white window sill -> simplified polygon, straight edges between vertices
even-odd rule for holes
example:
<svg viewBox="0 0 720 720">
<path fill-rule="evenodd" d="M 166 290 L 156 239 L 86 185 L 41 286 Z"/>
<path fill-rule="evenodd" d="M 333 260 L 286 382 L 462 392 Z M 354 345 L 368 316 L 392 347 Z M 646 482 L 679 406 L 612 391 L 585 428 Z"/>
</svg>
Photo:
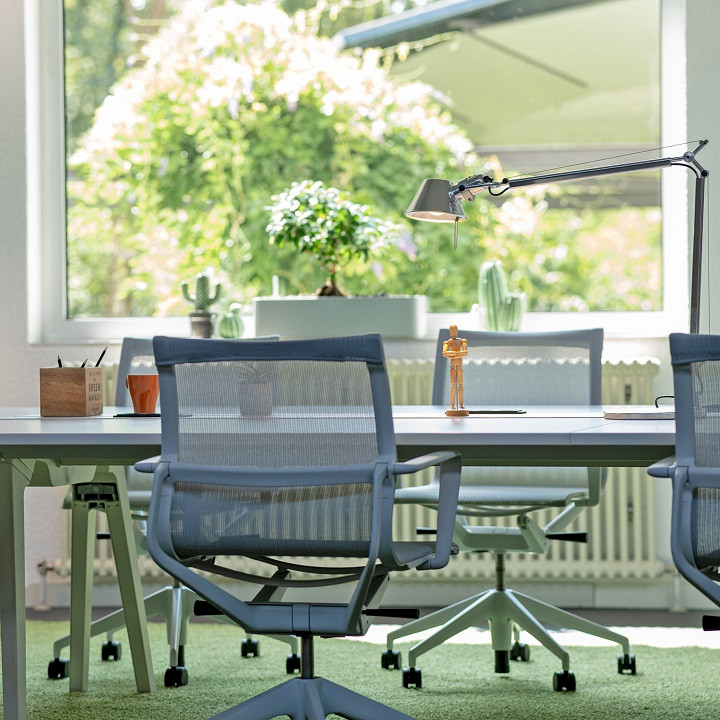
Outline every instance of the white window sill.
<svg viewBox="0 0 720 720">
<path fill-rule="evenodd" d="M 670 331 L 687 331 L 688 322 L 681 317 L 673 317 L 666 313 L 527 313 L 523 319 L 522 330 L 526 332 L 538 332 L 550 330 L 565 330 L 598 327 L 604 328 L 606 341 L 613 340 L 632 342 L 657 338 L 666 339 Z M 34 337 L 29 338 L 30 344 L 94 345 L 121 342 L 124 337 L 151 337 L 156 335 L 189 336 L 189 321 L 187 317 L 165 318 L 86 318 L 61 321 Z M 416 339 L 396 340 L 392 344 L 424 344 L 429 341 L 434 342 L 440 329 L 456 324 L 462 329 L 480 329 L 480 320 L 476 313 L 459 312 L 428 314 L 425 337 Z M 254 316 L 243 316 L 246 337 L 254 336 Z"/>
</svg>

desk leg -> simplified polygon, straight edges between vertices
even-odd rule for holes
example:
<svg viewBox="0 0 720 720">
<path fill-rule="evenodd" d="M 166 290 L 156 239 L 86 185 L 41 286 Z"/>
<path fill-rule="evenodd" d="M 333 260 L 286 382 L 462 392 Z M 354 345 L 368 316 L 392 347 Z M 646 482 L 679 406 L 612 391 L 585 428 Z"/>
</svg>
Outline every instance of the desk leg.
<svg viewBox="0 0 720 720">
<path fill-rule="evenodd" d="M 24 537 L 24 491 L 27 481 L 13 466 L 10 462 L 0 461 L 0 638 L 2 645 L 3 713 L 4 720 L 26 720 L 26 661 L 25 606 Z"/>
<path fill-rule="evenodd" d="M 92 588 L 93 576 L 93 565 L 96 531 L 97 511 L 92 503 L 77 498 L 77 487 L 73 487 L 71 547 L 71 591 L 70 614 L 70 691 L 86 691 L 88 687 Z"/>
<path fill-rule="evenodd" d="M 128 636 L 133 662 L 136 684 L 138 692 L 154 692 L 155 686 L 149 642 L 145 607 L 137 560 L 137 552 L 126 485 L 124 476 L 117 476 L 117 500 L 106 504 L 106 510 L 125 618 Z"/>
</svg>

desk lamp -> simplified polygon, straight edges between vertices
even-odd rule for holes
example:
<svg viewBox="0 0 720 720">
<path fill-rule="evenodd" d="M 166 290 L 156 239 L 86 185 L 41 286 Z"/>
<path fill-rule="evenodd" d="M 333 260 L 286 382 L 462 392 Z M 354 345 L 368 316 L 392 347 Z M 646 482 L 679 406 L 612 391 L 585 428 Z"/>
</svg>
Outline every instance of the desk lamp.
<svg viewBox="0 0 720 720">
<path fill-rule="evenodd" d="M 422 221 L 442 223 L 455 222 L 455 246 L 457 250 L 457 238 L 458 222 L 467 220 L 461 204 L 463 200 L 473 201 L 476 194 L 487 189 L 491 195 L 500 195 L 509 189 L 537 185 L 674 166 L 683 166 L 695 174 L 695 186 L 690 307 L 690 333 L 699 333 L 699 317 L 702 253 L 703 220 L 706 180 L 709 174 L 697 161 L 696 155 L 709 141 L 701 140 L 696 148 L 676 157 L 668 157 L 565 172 L 513 178 L 496 181 L 492 177 L 479 174 L 468 177 L 455 184 L 447 180 L 433 178 L 424 180 L 406 213 L 408 217 Z"/>
</svg>

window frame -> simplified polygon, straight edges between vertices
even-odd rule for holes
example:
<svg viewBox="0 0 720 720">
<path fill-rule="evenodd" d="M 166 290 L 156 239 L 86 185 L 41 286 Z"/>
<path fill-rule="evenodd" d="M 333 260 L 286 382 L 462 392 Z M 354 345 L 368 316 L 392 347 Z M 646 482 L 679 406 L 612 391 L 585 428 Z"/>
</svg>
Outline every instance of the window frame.
<svg viewBox="0 0 720 720">
<path fill-rule="evenodd" d="M 126 336 L 185 335 L 189 329 L 187 317 L 104 317 L 68 319 L 67 314 L 66 269 L 64 72 L 63 68 L 63 0 L 25 0 L 27 85 L 28 151 L 28 340 L 32 343 L 87 343 L 110 342 Z M 523 330 L 566 329 L 582 327 L 603 327 L 608 337 L 660 337 L 673 330 L 686 330 L 689 326 L 689 258 L 688 173 L 661 170 L 663 310 L 654 312 L 621 312 L 525 313 Z M 686 137 L 685 103 L 677 100 L 686 97 L 684 12 L 680 5 L 669 0 L 661 0 L 661 146 Z M 427 337 L 434 337 L 438 328 L 447 326 L 449 321 L 472 328 L 477 322 L 470 312 L 428 314 Z M 247 322 L 248 331 L 252 331 L 252 322 Z"/>
</svg>

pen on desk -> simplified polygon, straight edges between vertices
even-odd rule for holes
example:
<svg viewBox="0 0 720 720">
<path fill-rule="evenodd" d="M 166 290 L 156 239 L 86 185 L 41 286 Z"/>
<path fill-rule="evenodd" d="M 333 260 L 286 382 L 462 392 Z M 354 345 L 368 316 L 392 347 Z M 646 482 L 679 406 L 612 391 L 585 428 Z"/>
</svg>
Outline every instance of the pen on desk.
<svg viewBox="0 0 720 720">
<path fill-rule="evenodd" d="M 59 355 L 57 356 L 58 366 L 58 367 L 63 368 L 62 361 Z"/>
<path fill-rule="evenodd" d="M 95 367 L 99 367 L 100 364 L 108 348 L 107 349 L 107 345 L 102 352 L 99 358 L 96 363 Z"/>
<path fill-rule="evenodd" d="M 83 368 L 85 368 L 87 361 L 87 357 L 83 362 L 80 367 Z"/>
</svg>

